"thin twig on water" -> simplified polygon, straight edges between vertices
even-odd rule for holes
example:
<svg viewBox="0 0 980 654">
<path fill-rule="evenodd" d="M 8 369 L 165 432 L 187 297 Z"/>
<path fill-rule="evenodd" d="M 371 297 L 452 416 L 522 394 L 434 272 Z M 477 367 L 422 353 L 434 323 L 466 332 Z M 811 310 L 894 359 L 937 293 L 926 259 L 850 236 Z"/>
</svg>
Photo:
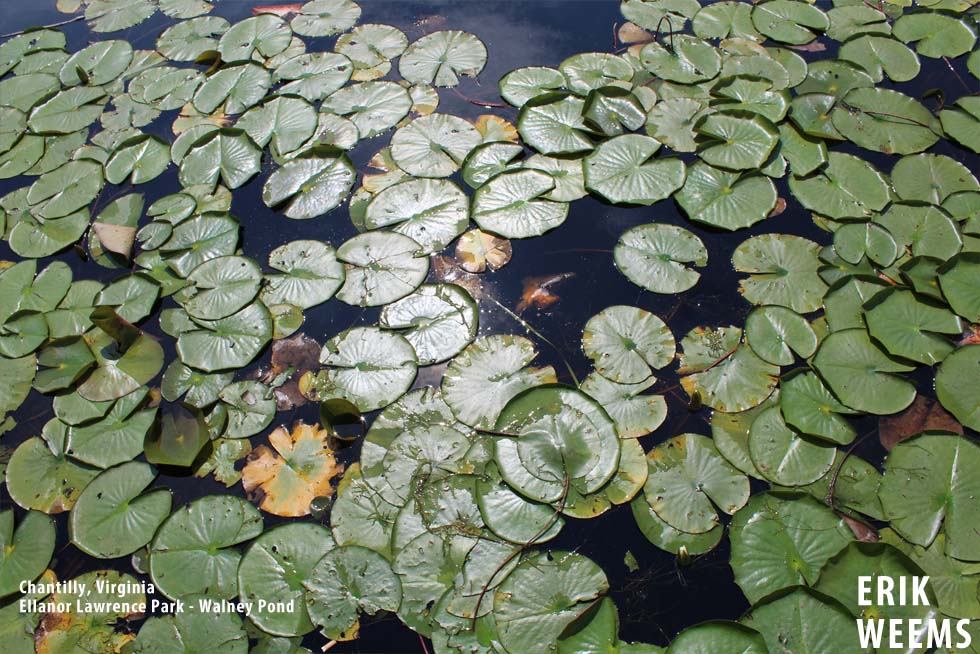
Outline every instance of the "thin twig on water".
<svg viewBox="0 0 980 654">
<path fill-rule="evenodd" d="M 83 14 L 66 20 L 45 25 L 28 27 L 18 31 L 0 35 L 0 38 L 8 38 L 25 34 L 33 30 L 53 28 L 84 20 Z"/>
</svg>

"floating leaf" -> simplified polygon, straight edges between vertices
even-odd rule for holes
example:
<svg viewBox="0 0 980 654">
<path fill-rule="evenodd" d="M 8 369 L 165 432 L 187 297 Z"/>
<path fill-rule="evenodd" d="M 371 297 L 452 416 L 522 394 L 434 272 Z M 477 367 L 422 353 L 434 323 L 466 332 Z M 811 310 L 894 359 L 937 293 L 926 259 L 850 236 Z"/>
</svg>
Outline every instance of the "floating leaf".
<svg viewBox="0 0 980 654">
<path fill-rule="evenodd" d="M 317 375 L 315 390 L 317 398 L 326 399 L 338 397 L 348 400 L 363 412 L 374 410 L 391 404 L 411 386 L 417 372 L 417 360 L 412 344 L 399 334 L 382 330 L 377 327 L 356 327 L 341 333 L 325 343 L 319 361 L 330 368 Z"/>
<path fill-rule="evenodd" d="M 945 358 L 936 374 L 936 389 L 939 400 L 962 424 L 974 430 L 980 424 L 980 409 L 974 396 L 978 386 L 976 372 L 977 367 L 980 366 L 980 345 L 974 344 L 961 348 Z"/>
<path fill-rule="evenodd" d="M 255 448 L 248 458 L 242 474 L 242 484 L 249 497 L 257 500 L 262 510 L 275 515 L 294 517 L 309 515 L 311 501 L 317 497 L 330 497 L 334 491 L 331 481 L 342 472 L 342 466 L 336 463 L 333 452 L 328 443 L 329 432 L 316 425 L 311 426 L 301 422 L 294 425 L 291 433 L 284 427 L 279 427 L 270 434 L 269 441 L 274 451 L 264 445 Z"/>
<path fill-rule="evenodd" d="M 229 24 L 226 19 L 215 16 L 205 16 L 176 23 L 163 31 L 156 41 L 157 50 L 168 59 L 172 61 L 193 61 L 209 51 L 216 51 L 218 43 L 218 38 L 228 30 Z"/>
<path fill-rule="evenodd" d="M 755 304 L 773 304 L 787 307 L 799 313 L 812 312 L 820 307 L 826 290 L 826 285 L 816 272 L 820 263 L 817 257 L 819 247 L 811 241 L 797 236 L 782 234 L 763 234 L 746 240 L 737 247 L 731 257 L 735 271 L 752 273 L 741 281 L 739 290 L 747 300 Z"/>
<path fill-rule="evenodd" d="M 243 185 L 259 171 L 260 166 L 261 152 L 242 129 L 224 128 L 210 132 L 195 143 L 182 159 L 180 165 L 180 181 L 185 187 L 198 184 L 207 185 L 213 189 L 219 180 L 230 189 L 235 189 Z"/>
<path fill-rule="evenodd" d="M 781 381 L 780 409 L 787 424 L 803 433 L 839 444 L 849 444 L 857 434 L 844 416 L 855 412 L 839 402 L 812 371 L 790 377 L 784 377 Z"/>
<path fill-rule="evenodd" d="M 21 582 L 32 582 L 42 574 L 50 562 L 55 547 L 55 534 L 54 523 L 49 517 L 34 511 L 28 512 L 18 523 L 15 530 L 13 509 L 0 512 L 0 596 L 5 596 L 20 592 Z"/>
<path fill-rule="evenodd" d="M 939 122 L 925 106 L 900 92 L 882 88 L 858 88 L 849 92 L 832 112 L 833 126 L 845 137 L 862 147 L 890 154 L 908 154 L 922 151 L 933 145 L 939 138 L 942 132 Z"/>
<path fill-rule="evenodd" d="M 894 82 L 905 82 L 913 79 L 919 74 L 920 64 L 917 56 L 905 45 L 893 38 L 871 34 L 865 34 L 841 44 L 838 55 L 841 59 L 854 62 L 870 73 L 875 81 L 880 83 L 886 76 Z"/>
<path fill-rule="evenodd" d="M 742 623 L 760 632 L 765 639 L 770 652 L 789 651 L 799 654 L 815 654 L 819 652 L 867 652 L 860 646 L 851 615 L 841 607 L 806 589 L 801 588 L 753 607 L 749 613 L 741 619 Z"/>
<path fill-rule="evenodd" d="M 687 629 L 676 637 L 667 651 L 671 654 L 698 654 L 702 652 L 723 651 L 739 652 L 743 654 L 763 654 L 768 651 L 764 639 L 758 632 L 735 623 L 717 621 L 704 623 Z"/>
<path fill-rule="evenodd" d="M 478 38 L 471 34 L 456 30 L 434 32 L 421 38 L 409 46 L 399 60 L 399 72 L 404 79 L 416 84 L 433 84 L 439 87 L 453 87 L 459 84 L 459 75 L 474 76 L 478 75 L 485 65 L 487 58 L 486 48 Z"/>
<path fill-rule="evenodd" d="M 473 198 L 472 211 L 473 219 L 481 229 L 508 238 L 526 238 L 540 235 L 562 224 L 566 218 L 569 208 L 567 203 L 555 202 L 544 197 L 555 188 L 555 181 L 549 174 L 536 170 L 522 169 L 499 174 L 477 190 Z"/>
<path fill-rule="evenodd" d="M 652 223 L 632 228 L 621 235 L 613 254 L 616 265 L 632 282 L 650 291 L 664 294 L 679 293 L 694 287 L 701 275 L 686 265 L 705 266 L 707 262 L 707 251 L 702 242 L 696 235 L 682 228 L 671 225 Z"/>
<path fill-rule="evenodd" d="M 549 93 L 534 98 L 523 105 L 519 113 L 517 125 L 521 137 L 527 144 L 542 154 L 571 154 L 591 150 L 593 144 L 583 118 L 584 101 L 576 97 L 561 93 Z"/>
<path fill-rule="evenodd" d="M 419 365 L 429 365 L 452 358 L 476 337 L 478 322 L 478 307 L 472 298 L 463 288 L 453 284 L 423 284 L 414 293 L 384 307 L 379 318 L 379 324 L 382 328 L 398 330 L 412 346 L 416 353 Z"/>
<path fill-rule="evenodd" d="M 592 91 L 602 87 L 622 85 L 632 79 L 634 72 L 632 67 L 625 59 L 609 53 L 587 52 L 574 55 L 566 59 L 560 64 L 559 69 L 565 77 L 567 88 L 580 95 L 585 95 Z"/>
<path fill-rule="evenodd" d="M 245 654 L 248 648 L 248 637 L 239 617 L 233 613 L 210 612 L 194 608 L 189 608 L 185 611 L 176 614 L 151 617 L 143 623 L 135 640 L 127 646 L 127 651 L 136 654 L 188 654 L 203 649 L 216 654 Z"/>
<path fill-rule="evenodd" d="M 816 334 L 811 326 L 802 316 L 787 308 L 776 306 L 764 306 L 755 309 L 747 316 L 745 326 L 746 340 L 754 352 L 764 360 L 775 365 L 791 365 L 794 361 L 794 352 L 804 359 L 809 358 L 816 350 L 818 342 Z"/>
<path fill-rule="evenodd" d="M 459 169 L 469 152 L 483 140 L 471 122 L 448 114 L 433 113 L 416 119 L 396 131 L 391 140 L 391 155 L 394 161 L 402 170 L 416 177 L 447 177 Z"/>
<path fill-rule="evenodd" d="M 489 269 L 493 271 L 503 267 L 510 261 L 512 250 L 510 241 L 474 228 L 462 235 L 457 242 L 455 257 L 460 268 L 469 273 L 481 273 Z"/>
<path fill-rule="evenodd" d="M 309 576 L 302 581 L 307 592 L 305 598 L 306 609 L 312 621 L 321 627 L 325 636 L 341 640 L 350 640 L 356 638 L 359 626 L 358 615 L 362 612 L 373 615 L 381 610 L 397 611 L 401 601 L 401 587 L 387 560 L 374 551 L 358 546 L 343 546 L 326 553 L 311 570 Z"/>
<path fill-rule="evenodd" d="M 196 500 L 175 512 L 161 525 L 150 547 L 150 574 L 156 587 L 169 598 L 176 600 L 184 597 L 202 595 L 217 598 L 230 599 L 238 595 L 238 571 L 241 554 L 234 546 L 261 535 L 263 520 L 257 509 L 242 499 L 226 495 L 209 495 Z"/>
<path fill-rule="evenodd" d="M 256 63 L 245 62 L 223 68 L 210 77 L 198 88 L 193 100 L 194 107 L 203 114 L 210 114 L 221 106 L 225 114 L 238 114 L 254 105 L 264 97 L 271 83 L 271 74 Z"/>
<path fill-rule="evenodd" d="M 739 170 L 760 168 L 768 158 L 778 141 L 778 132 L 771 122 L 761 116 L 744 117 L 717 113 L 706 116 L 695 127 L 695 132 L 706 140 L 699 148 L 699 157 L 705 162 L 715 166 Z M 797 0 L 785 0 L 792 3 Z"/>
<path fill-rule="evenodd" d="M 87 554 L 99 558 L 116 558 L 133 552 L 149 542 L 157 528 L 170 512 L 172 494 L 166 489 L 157 489 L 144 492 L 156 477 L 156 471 L 148 464 L 132 461 L 103 472 L 82 491 L 70 515 L 71 542 Z"/>
<path fill-rule="evenodd" d="M 812 586 L 816 584 L 826 563 L 846 547 L 852 539 L 850 529 L 830 509 L 807 496 L 782 496 L 771 492 L 755 495 L 733 519 L 730 530 L 732 544 L 731 565 L 737 583 L 751 603 L 755 602 L 780 589 L 803 585 Z"/>
<path fill-rule="evenodd" d="M 831 24 L 826 14 L 815 6 L 796 0 L 770 0 L 755 6 L 751 15 L 753 24 L 758 31 L 764 35 L 781 42 L 796 45 L 807 44 L 816 37 L 815 32 L 826 30 Z"/>
<path fill-rule="evenodd" d="M 664 322 L 656 316 L 641 309 L 625 306 L 615 306 L 607 308 L 589 319 L 585 326 L 582 342 L 583 352 L 593 360 L 596 371 L 613 382 L 628 384 L 642 382 L 651 376 L 651 369 L 661 369 L 673 360 L 675 348 L 673 336 Z"/>
<path fill-rule="evenodd" d="M 561 72 L 553 68 L 536 66 L 515 69 L 502 77 L 499 83 L 499 91 L 502 98 L 515 107 L 521 107 L 531 99 L 553 90 L 560 89 L 565 83 L 565 77 Z"/>
<path fill-rule="evenodd" d="M 300 7 L 299 11 L 290 23 L 293 31 L 304 36 L 317 37 L 329 36 L 348 30 L 356 24 L 361 14 L 361 9 L 356 3 L 349 0 L 316 0 L 306 3 Z"/>
<path fill-rule="evenodd" d="M 762 175 L 745 175 L 716 168 L 703 162 L 698 162 L 688 168 L 685 183 L 675 197 L 678 203 L 692 221 L 731 230 L 747 227 L 766 218 L 773 211 L 777 201 L 777 192 L 772 180 Z"/>
<path fill-rule="evenodd" d="M 826 475 L 834 463 L 837 450 L 818 441 L 810 440 L 798 434 L 785 423 L 778 407 L 772 407 L 760 413 L 753 422 L 750 431 L 748 443 L 750 455 L 756 469 L 760 471 L 765 478 L 776 484 L 787 486 L 801 486 L 812 483 Z"/>
<path fill-rule="evenodd" d="M 261 300 L 269 306 L 286 303 L 305 310 L 329 300 L 341 286 L 345 277 L 343 265 L 336 259 L 336 251 L 326 242 L 307 240 L 295 240 L 274 249 L 269 253 L 269 266 L 285 274 L 269 274 L 265 276 L 266 284 L 261 291 Z"/>
<path fill-rule="evenodd" d="M 412 100 L 407 90 L 394 82 L 386 81 L 370 81 L 344 87 L 325 99 L 321 108 L 350 119 L 357 128 L 362 139 L 373 137 L 394 126 L 407 115 L 412 105 Z"/>
<path fill-rule="evenodd" d="M 961 320 L 946 308 L 919 297 L 910 291 L 893 290 L 878 294 L 866 307 L 865 315 L 869 332 L 876 341 L 882 344 L 890 354 L 933 366 L 953 351 L 953 345 L 949 338 L 945 338 L 940 334 L 959 335 L 963 329 Z"/>
<path fill-rule="evenodd" d="M 338 299 L 349 304 L 364 306 L 375 306 L 388 303 L 408 295 L 420 285 L 428 273 L 428 259 L 419 256 L 419 245 L 412 239 L 401 234 L 386 232 L 372 232 L 356 236 L 343 244 L 337 251 L 337 259 L 346 264 L 346 280 L 337 294 Z"/>
<path fill-rule="evenodd" d="M 684 183 L 685 165 L 679 158 L 666 158 L 653 160 L 653 156 L 660 146 L 658 141 L 650 137 L 634 134 L 616 136 L 600 145 L 584 159 L 585 187 L 614 203 L 630 203 L 649 205 L 668 197 Z"/>
<path fill-rule="evenodd" d="M 916 43 L 916 51 L 923 56 L 934 58 L 947 57 L 957 57 L 972 50 L 977 38 L 974 29 L 957 17 L 937 12 L 930 11 L 925 13 L 903 15 L 896 20 L 893 29 L 893 36 L 906 43 Z"/>
<path fill-rule="evenodd" d="M 492 428 L 504 406 L 520 392 L 537 385 L 556 382 L 554 369 L 549 366 L 542 368 L 531 368 L 525 367 L 538 355 L 533 345 L 527 338 L 508 335 L 493 335 L 477 339 L 452 361 L 443 376 L 442 387 L 444 399 L 458 419 L 466 424 L 486 429 Z"/>
<path fill-rule="evenodd" d="M 272 319 L 267 308 L 260 302 L 253 302 L 235 314 L 215 321 L 198 321 L 187 331 L 180 333 L 177 342 L 177 352 L 184 364 L 208 372 L 243 367 L 253 360 L 272 337 Z"/>
<path fill-rule="evenodd" d="M 465 230 L 469 222 L 469 198 L 456 184 L 447 180 L 423 179 L 411 179 L 388 187 L 377 194 L 369 203 L 365 213 L 364 224 L 369 229 L 377 229 L 394 225 L 393 230 L 415 240 L 426 254 L 440 251 Z"/>
<path fill-rule="evenodd" d="M 76 463 L 65 456 L 63 441 L 49 447 L 42 438 L 32 437 L 20 444 L 11 457 L 6 470 L 6 487 L 12 499 L 23 508 L 36 510 L 51 514 L 59 513 L 72 509 L 81 491 L 100 473 L 98 469 Z"/>
</svg>

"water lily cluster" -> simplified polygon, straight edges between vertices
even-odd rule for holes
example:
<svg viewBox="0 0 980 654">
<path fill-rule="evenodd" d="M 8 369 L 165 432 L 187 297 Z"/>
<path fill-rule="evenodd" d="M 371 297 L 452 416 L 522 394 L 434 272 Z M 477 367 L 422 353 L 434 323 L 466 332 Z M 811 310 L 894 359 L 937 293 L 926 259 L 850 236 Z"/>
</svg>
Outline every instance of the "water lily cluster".
<svg viewBox="0 0 980 654">
<path fill-rule="evenodd" d="M 314 631 L 336 642 L 357 638 L 361 615 L 389 611 L 443 654 L 637 654 L 861 652 L 855 618 L 969 619 L 980 652 L 980 445 L 980 184 L 970 166 L 980 149 L 978 13 L 967 0 L 861 2 L 623 0 L 618 51 L 575 54 L 556 67 L 520 67 L 499 80 L 499 96 L 518 111 L 516 125 L 490 112 L 475 121 L 438 111 L 440 92 L 482 72 L 489 53 L 477 35 L 441 28 L 412 41 L 395 26 L 363 23 L 353 0 L 269 6 L 231 25 L 202 0 L 59 0 L 59 9 L 85 17 L 94 40 L 72 53 L 57 28 L 30 30 L 0 43 L 0 177 L 23 183 L 0 199 L 0 230 L 13 257 L 0 271 L 0 410 L 12 452 L 4 468 L 5 493 L 23 510 L 0 512 L 0 638 L 5 652 L 305 652 Z M 750 310 L 743 325 L 702 325 L 677 338 L 665 317 L 625 304 L 607 307 L 582 324 L 581 347 L 594 366 L 580 383 L 536 362 L 539 333 L 519 318 L 515 334 L 479 332 L 480 287 L 459 282 L 507 265 L 511 239 L 529 239 L 562 227 L 572 202 L 590 195 L 620 206 L 674 202 L 692 224 L 646 223 L 623 232 L 611 256 L 626 283 L 655 294 L 680 295 L 697 285 L 711 254 L 699 234 L 775 225 L 741 241 L 730 261 Z M 734 579 L 752 607 L 740 621 L 693 624 L 665 646 L 622 642 L 605 572 L 585 554 L 548 548 L 569 519 L 590 519 L 612 510 L 629 510 L 649 543 L 688 562 L 728 541 Z M 144 578 L 169 600 L 264 600 L 273 608 L 240 614 L 191 611 L 173 615 L 17 611 L 22 581 L 55 582 L 51 556 L 66 543 L 51 515 L 68 512 L 67 541 L 91 559 L 122 559 L 129 568 L 84 573 L 79 582 L 110 578 L 138 604 Z M 262 202 L 289 220 L 350 220 L 359 233 L 342 244 L 308 239 L 288 241 L 260 260 L 244 255 L 234 190 L 262 183 Z M 374 412 L 355 463 L 342 465 L 331 408 L 320 425 L 273 426 L 279 411 L 302 402 L 338 402 L 351 417 Z M 929 606 L 858 605 L 858 576 L 929 576 Z M 664 434 L 667 405 L 655 375 L 675 362 L 692 411 L 712 411 L 707 433 Z M 379 309 L 321 345 L 299 332 L 305 311 L 327 302 Z M 190 471 L 242 489 L 176 507 L 159 471 Z M 965 89 L 960 98 L 915 98 L 905 92 L 925 62 L 941 62 Z M 871 416 L 889 426 L 884 464 L 859 457 L 857 423 Z M 160 12 L 170 20 L 150 51 L 110 36 Z M 37 434 L 17 426 L 18 408 L 39 393 L 54 414 Z M 138 188 L 176 169 L 180 188 L 150 200 Z M 786 220 L 811 220 L 823 231 L 821 242 L 778 232 Z M 371 172 L 359 171 L 348 154 L 358 143 L 378 142 Z M 419 368 L 446 365 L 436 385 L 416 385 Z M 35 600 L 73 605 L 71 588 Z M 436 263 L 457 273 L 434 277 Z"/>
</svg>

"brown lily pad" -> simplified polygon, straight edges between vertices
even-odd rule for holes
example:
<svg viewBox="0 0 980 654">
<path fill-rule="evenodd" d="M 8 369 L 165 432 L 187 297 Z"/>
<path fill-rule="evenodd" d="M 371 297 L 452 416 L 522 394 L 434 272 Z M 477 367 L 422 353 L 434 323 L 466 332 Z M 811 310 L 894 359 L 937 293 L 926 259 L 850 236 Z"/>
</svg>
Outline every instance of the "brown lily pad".
<svg viewBox="0 0 980 654">
<path fill-rule="evenodd" d="M 298 421 L 290 433 L 283 425 L 274 430 L 268 438 L 272 448 L 262 445 L 252 451 L 242 472 L 242 484 L 250 500 L 257 502 L 263 511 L 288 518 L 309 515 L 311 501 L 317 497 L 330 497 L 335 493 L 331 481 L 342 474 L 343 466 L 337 462 L 329 442 L 332 433 L 316 424 L 312 426 Z"/>
<path fill-rule="evenodd" d="M 951 432 L 963 435 L 963 426 L 934 399 L 919 394 L 907 409 L 897 414 L 880 417 L 879 422 L 879 439 L 883 447 L 889 451 L 897 444 L 925 431 L 936 430 Z"/>
</svg>

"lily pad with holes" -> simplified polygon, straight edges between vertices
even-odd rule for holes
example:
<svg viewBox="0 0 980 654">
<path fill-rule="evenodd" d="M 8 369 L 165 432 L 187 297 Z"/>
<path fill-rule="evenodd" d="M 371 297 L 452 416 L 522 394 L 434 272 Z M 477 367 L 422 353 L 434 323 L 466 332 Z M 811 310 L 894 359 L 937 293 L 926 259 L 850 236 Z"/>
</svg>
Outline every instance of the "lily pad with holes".
<svg viewBox="0 0 980 654">
<path fill-rule="evenodd" d="M 329 530 L 317 524 L 306 522 L 291 522 L 266 531 L 251 544 L 242 556 L 238 569 L 238 585 L 242 599 L 255 602 L 260 598 L 265 599 L 272 605 L 279 602 L 295 601 L 298 606 L 303 600 L 305 591 L 302 582 L 321 558 L 336 546 Z M 273 611 L 267 606 L 253 611 L 251 620 L 267 633 L 282 636 L 291 636 L 304 634 L 314 629 L 306 612 L 300 610 L 285 612 Z"/>
<path fill-rule="evenodd" d="M 360 613 L 374 614 L 382 610 L 396 612 L 401 602 L 401 586 L 388 561 L 375 551 L 359 546 L 342 546 L 327 552 L 316 564 L 302 584 L 306 590 L 305 601 L 306 609 L 313 623 L 320 627 L 325 636 L 333 639 L 351 640 L 357 637 L 359 626 L 358 617 Z"/>
<path fill-rule="evenodd" d="M 328 441 L 330 433 L 316 425 L 308 425 L 298 421 L 291 432 L 284 427 L 278 427 L 269 436 L 270 447 L 260 445 L 252 451 L 242 472 L 243 488 L 250 498 L 259 502 L 259 506 L 263 511 L 284 517 L 298 517 L 310 514 L 310 504 L 315 497 L 330 497 L 333 493 L 332 480 L 342 472 L 343 466 L 337 463 Z"/>
<path fill-rule="evenodd" d="M 707 251 L 702 242 L 696 235 L 682 228 L 666 224 L 651 223 L 632 228 L 621 235 L 613 254 L 616 265 L 624 275 L 637 285 L 650 291 L 663 294 L 680 293 L 693 287 L 700 278 L 700 274 L 692 269 L 691 265 L 702 267 L 707 264 Z"/>
</svg>

